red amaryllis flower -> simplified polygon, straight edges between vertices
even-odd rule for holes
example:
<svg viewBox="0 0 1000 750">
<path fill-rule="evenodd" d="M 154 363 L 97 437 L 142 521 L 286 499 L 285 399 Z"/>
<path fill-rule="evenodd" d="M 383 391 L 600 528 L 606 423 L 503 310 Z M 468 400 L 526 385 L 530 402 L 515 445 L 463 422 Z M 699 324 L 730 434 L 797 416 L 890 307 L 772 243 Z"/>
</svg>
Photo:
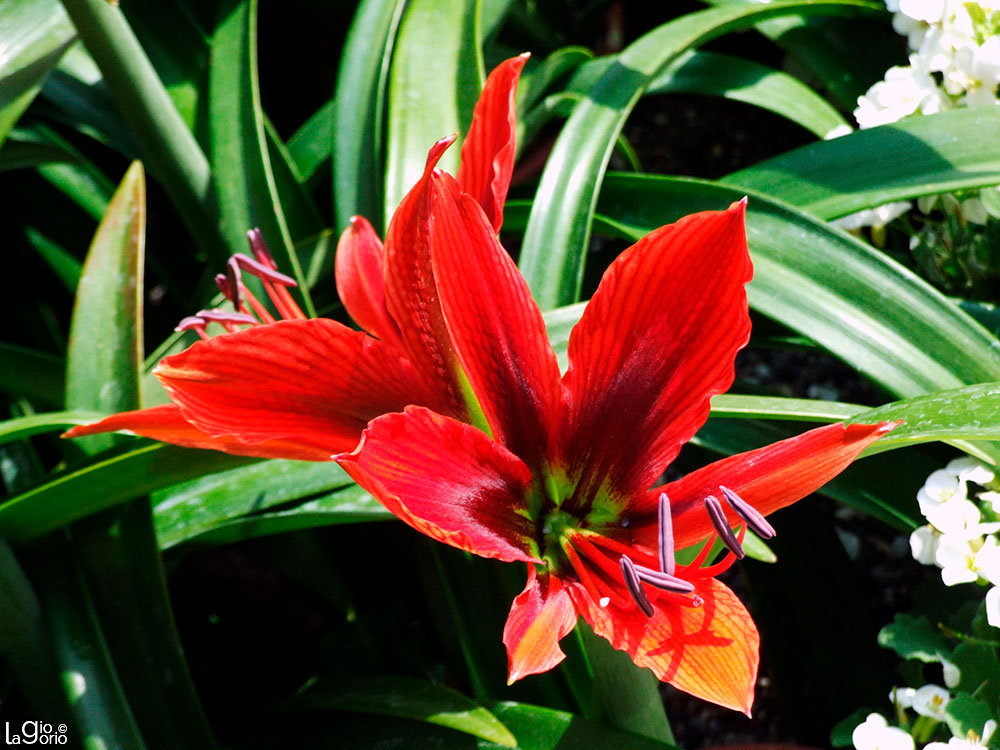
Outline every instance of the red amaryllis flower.
<svg viewBox="0 0 1000 750">
<path fill-rule="evenodd" d="M 613 262 L 569 339 L 569 369 L 561 375 L 537 305 L 479 205 L 450 176 L 435 169 L 436 149 L 422 178 L 400 207 L 394 230 L 425 244 L 419 254 L 431 267 L 422 289 L 427 323 L 409 335 L 444 337 L 452 348 L 440 371 L 465 382 L 469 420 L 462 421 L 420 405 L 372 420 L 355 451 L 337 458 L 351 476 L 405 522 L 435 539 L 482 556 L 529 563 L 527 587 L 514 601 L 503 636 L 508 652 L 510 681 L 551 668 L 564 658 L 558 644 L 581 616 L 603 637 L 664 680 L 699 697 L 749 713 L 758 661 L 758 633 L 742 603 L 715 576 L 743 555 L 740 539 L 748 526 L 765 537 L 774 532 L 762 516 L 804 497 L 834 476 L 892 425 L 830 425 L 755 451 L 727 458 L 661 487 L 649 489 L 708 416 L 710 396 L 726 391 L 734 379 L 734 355 L 748 342 L 750 327 L 745 289 L 752 272 L 743 229 L 744 202 L 725 211 L 695 214 L 647 235 Z M 683 566 L 675 562 L 674 549 L 706 542 L 696 560 Z M 726 558 L 713 564 L 705 560 L 716 537 L 729 548 Z"/>
<path fill-rule="evenodd" d="M 69 430 L 66 438 L 120 430 L 187 447 L 214 449 L 240 455 L 326 460 L 355 446 L 367 422 L 376 416 L 419 403 L 458 419 L 469 419 L 465 382 L 458 371 L 443 365 L 454 357 L 446 337 L 428 337 L 425 296 L 429 289 L 429 260 L 419 255 L 422 244 L 407 234 L 414 220 L 390 222 L 385 249 L 368 221 L 356 216 L 339 241 L 336 262 L 337 290 L 349 314 L 370 336 L 328 319 L 306 319 L 287 289 L 296 282 L 278 272 L 257 231 L 248 233 L 253 256 L 236 255 L 216 281 L 237 312 L 203 311 L 182 321 L 179 329 L 195 329 L 204 339 L 178 355 L 166 357 L 154 371 L 170 395 L 171 404 L 114 415 L 99 422 Z M 514 94 L 527 54 L 505 61 L 492 72 L 476 105 L 470 130 L 464 142 L 458 179 L 463 191 L 479 204 L 494 232 L 499 231 L 515 155 Z M 243 272 L 260 277 L 278 319 L 241 282 Z M 214 321 L 229 332 L 211 339 L 204 330 Z M 434 147 L 438 153 L 454 140 L 452 136 Z"/>
</svg>

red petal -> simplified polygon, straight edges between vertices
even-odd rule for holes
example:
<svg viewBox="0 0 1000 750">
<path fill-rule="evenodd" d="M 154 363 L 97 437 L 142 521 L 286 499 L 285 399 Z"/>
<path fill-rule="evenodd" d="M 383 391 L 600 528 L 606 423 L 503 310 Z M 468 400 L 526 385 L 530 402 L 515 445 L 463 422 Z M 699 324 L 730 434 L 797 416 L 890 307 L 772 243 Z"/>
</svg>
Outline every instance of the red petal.
<svg viewBox="0 0 1000 750">
<path fill-rule="evenodd" d="M 433 221 L 431 240 L 432 267 L 450 338 L 464 372 L 497 440 L 526 462 L 534 470 L 539 470 L 548 454 L 549 436 L 562 397 L 558 364 L 547 335 L 541 312 L 532 298 L 528 286 L 508 254 L 502 248 L 478 204 L 462 192 L 453 178 L 442 174 L 432 176 L 426 198 Z"/>
<path fill-rule="evenodd" d="M 566 451 L 567 465 L 580 472 L 578 492 L 583 503 L 601 487 L 624 496 L 646 490 L 708 417 L 710 396 L 727 390 L 734 378 L 734 357 L 747 342 L 750 329 L 745 286 L 752 274 L 743 225 L 744 205 L 741 201 L 724 212 L 701 212 L 650 233 L 613 262 L 572 333 L 569 344 L 569 369 L 564 378 L 570 401 Z"/>
<path fill-rule="evenodd" d="M 719 495 L 719 485 L 727 486 L 765 515 L 791 504 L 815 491 L 846 468 L 864 448 L 895 427 L 898 423 L 870 425 L 836 423 L 815 429 L 759 449 L 722 459 L 662 487 L 651 490 L 636 509 L 637 515 L 655 518 L 656 506 L 660 492 L 666 492 L 671 503 L 676 547 L 683 548 L 705 538 L 714 530 L 703 504 L 706 495 Z M 656 531 L 648 524 L 636 529 L 637 541 L 648 544 Z M 734 525 L 739 522 L 737 516 L 726 506 L 729 519 Z"/>
<path fill-rule="evenodd" d="M 92 424 L 75 427 L 64 434 L 64 438 L 75 438 L 87 435 L 126 430 L 141 436 L 184 447 L 216 450 L 236 455 L 321 461 L 331 460 L 330 450 L 290 440 L 274 440 L 248 445 L 231 436 L 211 437 L 184 419 L 178 407 L 172 403 L 147 409 L 116 414 Z"/>
<path fill-rule="evenodd" d="M 408 363 L 391 347 L 330 319 L 281 321 L 198 342 L 184 352 L 164 359 L 155 371 L 186 419 L 212 437 L 231 436 L 242 442 L 252 444 L 275 440 L 288 440 L 324 449 L 329 455 L 354 448 L 367 422 L 382 413 L 401 410 L 408 403 L 420 403 L 422 392 Z"/>
<path fill-rule="evenodd" d="M 404 414 L 388 414 L 372 421 L 355 451 L 337 458 L 338 462 L 359 484 L 370 492 L 389 510 L 414 528 L 432 538 L 479 555 L 509 561 L 538 562 L 534 526 L 525 511 L 525 495 L 531 480 L 530 472 L 518 458 L 477 429 L 421 407 L 407 407 Z"/>
<path fill-rule="evenodd" d="M 529 56 L 525 53 L 502 63 L 490 73 L 474 110 L 472 124 L 461 149 L 461 164 L 457 178 L 463 189 L 480 204 L 495 232 L 499 232 L 502 222 L 503 208 L 513 169 L 515 154 L 516 117 L 514 103 L 515 92 L 521 72 Z"/>
<path fill-rule="evenodd" d="M 536 577 L 535 566 L 529 566 L 529 577 L 524 591 L 514 599 L 504 630 L 503 641 L 507 649 L 509 670 L 508 684 L 528 675 L 547 671 L 562 661 L 566 656 L 558 645 L 560 640 L 572 630 L 577 620 L 577 614 L 567 589 L 559 577 L 545 573 Z"/>
<path fill-rule="evenodd" d="M 432 399 L 424 404 L 441 413 L 465 420 L 469 413 L 462 385 L 464 377 L 448 336 L 431 267 L 432 216 L 426 193 L 435 165 L 446 148 L 455 140 L 451 137 L 438 141 L 430 151 L 423 176 L 404 198 L 395 212 L 388 228 L 385 246 L 385 292 L 387 309 L 399 326 L 402 347 Z"/>
<path fill-rule="evenodd" d="M 681 606 L 656 599 L 653 603 L 656 613 L 649 619 L 636 607 L 627 610 L 610 605 L 604 609 L 591 600 L 582 586 L 574 586 L 570 590 L 577 608 L 597 634 L 605 638 L 617 649 L 627 651 L 638 666 L 650 668 L 659 679 L 695 696 L 750 715 L 759 657 L 759 637 L 752 619 L 741 602 L 728 587 L 714 579 L 708 578 L 696 582 L 696 593 L 704 600 L 701 606 Z"/>
<path fill-rule="evenodd" d="M 368 220 L 356 215 L 351 220 L 351 224 L 342 234 L 338 243 L 335 264 L 335 276 L 338 295 L 354 321 L 364 329 L 383 341 L 395 343 L 399 341 L 399 330 L 386 309 L 383 273 L 383 245 Z"/>
</svg>

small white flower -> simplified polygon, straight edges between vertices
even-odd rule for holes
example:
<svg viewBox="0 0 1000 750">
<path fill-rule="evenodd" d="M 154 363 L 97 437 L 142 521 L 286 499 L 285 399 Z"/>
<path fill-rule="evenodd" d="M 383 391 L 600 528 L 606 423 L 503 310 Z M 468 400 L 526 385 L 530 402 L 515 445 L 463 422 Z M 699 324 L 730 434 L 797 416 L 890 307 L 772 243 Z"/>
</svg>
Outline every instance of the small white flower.
<svg viewBox="0 0 1000 750">
<path fill-rule="evenodd" d="M 970 481 L 980 485 L 986 485 L 994 479 L 995 475 L 994 471 L 983 462 L 969 456 L 963 456 L 949 462 L 945 467 L 945 471 L 954 475 L 961 481 Z"/>
<path fill-rule="evenodd" d="M 978 497 L 981 501 L 990 503 L 994 512 L 1000 514 L 1000 492 L 992 491 L 986 491 L 978 494 Z"/>
<path fill-rule="evenodd" d="M 944 721 L 946 717 L 945 710 L 951 698 L 947 689 L 933 684 L 929 684 L 915 690 L 913 697 L 912 707 L 917 714 L 933 718 L 939 721 Z"/>
<path fill-rule="evenodd" d="M 941 535 L 931 525 L 927 525 L 918 528 L 911 533 L 909 540 L 911 552 L 914 559 L 918 562 L 924 565 L 931 565 L 935 564 L 935 555 Z"/>
<path fill-rule="evenodd" d="M 943 677 L 946 687 L 952 689 L 958 686 L 961 679 L 961 672 L 958 666 L 946 659 L 941 660 L 943 671 Z"/>
<path fill-rule="evenodd" d="M 967 496 L 964 478 L 958 471 L 953 471 L 947 468 L 936 470 L 930 474 L 921 488 L 926 498 L 936 503 L 942 503 L 954 498 Z"/>
<path fill-rule="evenodd" d="M 985 722 L 982 735 L 980 735 L 971 730 L 968 731 L 966 738 L 952 737 L 947 743 L 937 742 L 930 743 L 925 746 L 923 750 L 977 750 L 987 745 L 997 727 L 997 723 L 992 719 Z"/>
<path fill-rule="evenodd" d="M 886 719 L 878 713 L 868 714 L 866 721 L 855 728 L 852 737 L 853 744 L 857 750 L 915 750 L 915 745 L 912 736 L 900 728 L 888 726 Z"/>
<path fill-rule="evenodd" d="M 973 546 L 970 540 L 946 536 L 940 541 L 935 554 L 935 562 L 942 570 L 942 580 L 948 587 L 963 583 L 975 582 L 979 576 L 975 569 L 975 557 L 977 548 Z"/>
<path fill-rule="evenodd" d="M 875 84 L 859 99 L 854 114 L 859 126 L 863 129 L 895 122 L 914 113 L 932 114 L 951 108 L 951 102 L 939 88 L 929 72 L 916 69 L 919 62 L 915 56 L 911 56 L 911 66 L 894 66 L 886 72 L 884 80 Z"/>
<path fill-rule="evenodd" d="M 894 687 L 889 696 L 890 701 L 900 708 L 911 708 L 913 704 L 913 698 L 916 692 L 915 688 L 907 687 Z"/>
<path fill-rule="evenodd" d="M 988 624 L 993 627 L 1000 628 L 1000 587 L 994 586 L 987 593 L 985 599 L 985 606 Z"/>
<path fill-rule="evenodd" d="M 945 0 L 899 0 L 898 7 L 899 12 L 915 20 L 931 24 L 937 23 L 941 21 L 946 9 L 946 4 Z"/>
<path fill-rule="evenodd" d="M 978 529 L 980 524 L 981 514 L 978 508 L 974 503 L 963 497 L 957 497 L 939 504 L 932 504 L 924 502 L 918 492 L 918 500 L 921 510 L 931 525 L 944 534 L 969 537 L 980 533 Z"/>
<path fill-rule="evenodd" d="M 867 226 L 882 227 L 907 212 L 912 207 L 909 201 L 900 201 L 886 204 L 846 215 L 831 222 L 840 228 L 850 230 Z"/>
<path fill-rule="evenodd" d="M 995 536 L 986 536 L 984 543 L 976 553 L 973 565 L 979 576 L 987 580 L 994 585 L 1000 585 L 1000 544 Z"/>
</svg>

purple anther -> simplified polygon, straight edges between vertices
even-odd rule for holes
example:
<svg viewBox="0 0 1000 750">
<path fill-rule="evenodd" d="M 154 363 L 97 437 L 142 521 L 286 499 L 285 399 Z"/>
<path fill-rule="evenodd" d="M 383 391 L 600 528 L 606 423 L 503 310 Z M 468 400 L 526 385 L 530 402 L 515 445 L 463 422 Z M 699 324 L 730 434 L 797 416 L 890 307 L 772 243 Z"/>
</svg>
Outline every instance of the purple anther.
<svg viewBox="0 0 1000 750">
<path fill-rule="evenodd" d="M 658 544 L 660 568 L 662 572 L 672 576 L 675 570 L 674 544 L 670 503 L 665 493 L 661 493 L 659 497 L 658 516 Z"/>
<path fill-rule="evenodd" d="M 207 323 L 206 320 L 198 316 L 187 316 L 180 321 L 174 330 L 177 332 L 181 332 L 193 329 L 204 329 Z"/>
<path fill-rule="evenodd" d="M 729 524 L 720 501 L 715 496 L 709 496 L 704 499 L 704 504 L 719 537 L 724 544 L 738 559 L 743 559 L 746 555 L 740 543 Z"/>
<path fill-rule="evenodd" d="M 673 575 L 657 571 L 638 565 L 633 565 L 635 571 L 640 580 L 650 584 L 658 588 L 668 591 L 681 594 L 689 594 L 694 592 L 695 586 L 690 582 Z"/>
<path fill-rule="evenodd" d="M 251 315 L 237 312 L 228 312 L 217 310 L 202 310 L 197 313 L 197 317 L 209 322 L 258 325 L 259 321 Z"/>
<path fill-rule="evenodd" d="M 239 268 L 252 274 L 265 281 L 284 286 L 289 286 L 293 287 L 297 286 L 297 281 L 286 275 L 274 270 L 263 263 L 255 260 L 243 254 L 236 254 L 230 259 L 229 263 L 235 263 Z"/>
<path fill-rule="evenodd" d="M 239 310 L 241 306 L 240 290 L 242 283 L 240 269 L 238 263 L 231 257 L 226 266 L 226 276 L 227 282 L 232 292 L 228 295 L 235 308 Z"/>
<path fill-rule="evenodd" d="M 775 536 L 776 531 L 758 510 L 754 508 L 729 488 L 721 486 L 719 488 L 725 499 L 737 515 L 747 523 L 748 527 L 763 539 L 769 539 Z"/>
<path fill-rule="evenodd" d="M 622 555 L 620 559 L 620 565 L 622 572 L 624 581 L 631 596 L 640 609 L 649 617 L 652 617 L 655 611 L 644 590 L 632 560 L 626 555 Z"/>
<path fill-rule="evenodd" d="M 260 229 L 255 227 L 247 232 L 247 236 L 251 250 L 255 258 L 260 262 L 272 268 L 276 267 L 273 257 L 270 253 L 263 239 Z"/>
</svg>

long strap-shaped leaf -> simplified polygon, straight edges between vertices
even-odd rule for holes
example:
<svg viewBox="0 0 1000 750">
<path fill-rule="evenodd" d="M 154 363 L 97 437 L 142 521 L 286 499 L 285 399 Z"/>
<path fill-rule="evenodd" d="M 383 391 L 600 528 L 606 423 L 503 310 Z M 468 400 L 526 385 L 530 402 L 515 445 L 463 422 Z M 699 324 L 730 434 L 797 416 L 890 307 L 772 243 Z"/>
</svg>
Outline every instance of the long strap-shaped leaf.
<svg viewBox="0 0 1000 750">
<path fill-rule="evenodd" d="M 181 117 L 119 8 L 103 0 L 64 0 L 64 5 L 85 44 L 97 63 L 119 109 L 133 131 L 151 170 L 162 182 L 188 228 L 205 250 L 220 260 L 243 247 L 243 243 L 231 246 L 219 227 L 218 210 L 208 160 Z"/>
<path fill-rule="evenodd" d="M 812 339 L 900 398 L 934 391 L 1000 379 L 1000 343 L 969 316 L 916 275 L 860 241 L 796 209 L 751 192 L 747 216 L 748 239 L 755 270 L 749 289 L 751 306 Z M 678 178 L 635 178 L 623 175 L 607 179 L 599 209 L 636 237 L 691 212 L 712 208 L 721 208 L 745 195 L 744 191 L 706 181 Z"/>
<path fill-rule="evenodd" d="M 257 73 L 256 44 L 256 0 L 229 0 L 220 8 L 219 23 L 213 38 L 209 85 L 210 111 L 211 162 L 220 199 L 220 210 L 225 231 L 231 244 L 240 244 L 245 251 L 246 230 L 259 227 L 280 268 L 295 277 L 300 286 L 291 290 L 309 316 L 314 316 L 315 312 L 280 202 L 267 146 Z"/>
<path fill-rule="evenodd" d="M 741 189 L 763 192 L 827 219 L 891 201 L 954 190 L 1000 184 L 1000 137 L 1000 107 L 968 108 L 911 118 L 899 122 L 804 146 L 725 177 L 722 181 Z"/>
<path fill-rule="evenodd" d="M 610 153 L 629 113 L 656 75 L 682 52 L 727 32 L 747 27 L 762 20 L 790 13 L 854 13 L 871 10 L 876 6 L 856 0 L 779 1 L 768 4 L 707 9 L 681 17 L 646 34 L 623 51 L 615 63 L 589 91 L 589 96 L 579 103 L 559 136 L 538 188 L 521 252 L 520 267 L 543 311 L 578 300 L 586 249 L 597 196 Z"/>
</svg>

